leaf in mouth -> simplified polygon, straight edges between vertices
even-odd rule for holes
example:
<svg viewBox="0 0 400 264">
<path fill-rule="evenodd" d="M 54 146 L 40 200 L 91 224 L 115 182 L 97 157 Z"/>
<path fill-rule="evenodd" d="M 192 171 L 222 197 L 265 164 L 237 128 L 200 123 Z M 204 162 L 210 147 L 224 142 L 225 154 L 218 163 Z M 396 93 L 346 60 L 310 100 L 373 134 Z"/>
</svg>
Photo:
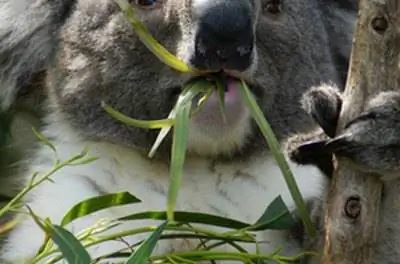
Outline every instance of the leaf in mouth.
<svg viewBox="0 0 400 264">
<path fill-rule="evenodd" d="M 167 120 L 175 120 L 174 122 L 168 123 L 164 123 L 158 137 L 148 156 L 153 156 L 156 150 L 170 130 L 174 125 L 174 142 L 172 148 L 172 154 L 179 156 L 171 159 L 171 177 L 172 185 L 168 201 L 168 210 L 169 219 L 173 218 L 172 212 L 177 194 L 177 187 L 180 183 L 183 166 L 185 152 L 187 136 L 187 131 L 182 131 L 188 128 L 188 124 L 191 112 L 191 105 L 194 94 L 198 94 L 201 89 L 205 95 L 204 99 L 208 98 L 205 87 L 208 87 L 209 83 L 202 87 L 200 82 L 196 85 L 190 85 L 184 89 L 178 100 L 179 107 L 175 106 L 172 110 Z M 306 228 L 307 233 L 312 236 L 316 233 L 308 216 L 304 201 L 288 165 L 283 155 L 280 151 L 278 142 L 270 126 L 266 120 L 254 97 L 243 80 L 240 80 L 241 84 L 240 91 L 244 100 L 257 124 L 262 132 L 283 174 L 293 199 L 299 208 L 300 215 Z M 186 73 L 201 72 L 191 68 L 170 53 L 152 37 L 150 33 L 135 15 L 133 8 L 126 0 L 115 0 L 124 12 L 127 18 L 132 24 L 139 37 L 143 42 L 160 60 L 174 69 L 181 72 Z M 220 108 L 225 121 L 225 109 L 224 102 L 225 90 L 224 84 L 221 79 L 216 78 L 216 85 L 219 95 Z M 151 125 L 161 127 L 160 123 L 154 124 Z M 202 99 L 199 104 L 205 103 Z M 193 93 L 189 91 L 193 89 Z"/>
<path fill-rule="evenodd" d="M 187 86 L 179 97 L 176 105 L 173 110 L 175 115 L 174 117 L 175 121 L 171 154 L 170 175 L 170 182 L 167 205 L 167 210 L 168 220 L 173 221 L 173 213 L 182 177 L 183 168 L 186 154 L 190 115 L 192 108 L 192 103 L 195 96 L 201 93 L 205 93 L 213 87 L 211 83 L 203 79 L 204 80 L 199 80 Z"/>
</svg>

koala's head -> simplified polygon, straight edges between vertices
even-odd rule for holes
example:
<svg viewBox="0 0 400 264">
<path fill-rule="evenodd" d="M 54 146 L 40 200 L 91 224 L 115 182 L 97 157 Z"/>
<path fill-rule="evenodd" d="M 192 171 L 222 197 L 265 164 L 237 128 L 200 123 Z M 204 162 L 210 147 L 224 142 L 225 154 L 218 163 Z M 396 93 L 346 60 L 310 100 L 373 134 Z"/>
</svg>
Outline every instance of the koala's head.
<svg viewBox="0 0 400 264">
<path fill-rule="evenodd" d="M 259 149 L 265 145 L 242 100 L 236 83 L 237 77 L 246 80 L 268 119 L 279 135 L 310 126 L 312 120 L 302 111 L 298 101 L 302 93 L 310 86 L 336 77 L 330 59 L 325 32 L 321 20 L 321 15 L 315 0 L 302 1 L 294 0 L 137 0 L 129 2 L 135 7 L 138 16 L 157 40 L 172 53 L 195 69 L 211 72 L 219 72 L 225 81 L 225 100 L 226 122 L 224 122 L 219 107 L 218 97 L 215 93 L 191 120 L 188 146 L 191 153 L 210 156 L 240 153 L 250 145 Z M 127 126 L 109 116 L 100 105 L 102 101 L 130 117 L 148 120 L 166 118 L 173 107 L 182 88 L 187 82 L 198 76 L 179 73 L 163 63 L 147 49 L 113 0 L 78 0 L 74 11 L 61 31 L 61 40 L 55 60 L 48 73 L 48 81 L 52 104 L 83 136 L 146 149 L 153 144 L 158 132 Z M 164 145 L 164 151 L 169 151 L 170 138 Z"/>
</svg>

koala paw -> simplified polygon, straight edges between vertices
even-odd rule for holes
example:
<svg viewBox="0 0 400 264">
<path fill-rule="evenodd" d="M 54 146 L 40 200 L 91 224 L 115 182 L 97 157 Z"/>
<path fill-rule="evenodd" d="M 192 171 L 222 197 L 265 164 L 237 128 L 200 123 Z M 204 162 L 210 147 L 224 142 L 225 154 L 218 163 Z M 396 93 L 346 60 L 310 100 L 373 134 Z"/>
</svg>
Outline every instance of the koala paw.
<svg viewBox="0 0 400 264">
<path fill-rule="evenodd" d="M 333 170 L 332 153 L 328 151 L 326 147 L 327 138 L 325 134 L 320 132 L 320 133 L 293 136 L 287 143 L 287 150 L 289 158 L 293 161 L 299 164 L 304 165 L 314 165 L 320 169 L 324 174 L 330 177 L 332 174 Z"/>
</svg>

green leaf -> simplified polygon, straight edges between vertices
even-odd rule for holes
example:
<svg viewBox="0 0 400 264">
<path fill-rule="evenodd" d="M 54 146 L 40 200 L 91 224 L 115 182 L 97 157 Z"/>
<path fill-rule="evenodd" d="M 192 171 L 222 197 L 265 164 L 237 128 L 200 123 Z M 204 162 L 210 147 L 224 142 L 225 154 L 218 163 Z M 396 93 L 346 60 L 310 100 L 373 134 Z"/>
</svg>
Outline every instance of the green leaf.
<svg viewBox="0 0 400 264">
<path fill-rule="evenodd" d="M 173 55 L 155 40 L 147 29 L 142 23 L 136 16 L 135 12 L 131 4 L 125 0 L 115 0 L 124 13 L 129 22 L 132 24 L 136 33 L 140 39 L 152 53 L 158 57 L 162 62 L 174 69 L 181 72 L 188 73 L 196 71 L 191 68 L 186 64 Z"/>
<path fill-rule="evenodd" d="M 57 152 L 55 146 L 51 143 L 49 139 L 44 136 L 43 134 L 38 131 L 33 127 L 32 130 L 36 137 L 43 143 L 52 149 L 55 153 Z"/>
<path fill-rule="evenodd" d="M 171 160 L 170 169 L 170 183 L 167 204 L 168 219 L 173 221 L 173 213 L 177 198 L 180 185 L 183 175 L 183 168 L 185 160 L 186 153 L 188 132 L 189 126 L 189 118 L 191 107 L 191 100 L 187 103 L 182 105 L 178 105 L 176 111 L 176 123 L 174 127 L 174 131 L 173 136 Z"/>
<path fill-rule="evenodd" d="M 213 87 L 212 83 L 204 78 L 202 78 L 188 84 L 182 92 L 177 101 L 169 116 L 175 120 L 172 148 L 172 157 L 170 167 L 170 184 L 167 205 L 167 211 L 170 211 L 170 220 L 173 220 L 173 209 L 175 205 L 176 199 L 182 176 L 182 172 L 185 159 L 188 129 L 189 121 L 192 110 L 192 102 L 195 97 L 196 96 L 201 93 L 208 95 Z M 152 147 L 148 156 L 153 157 L 157 149 L 172 127 L 168 127 L 162 129 Z"/>
<path fill-rule="evenodd" d="M 287 207 L 283 204 L 283 208 L 278 199 L 276 199 L 267 207 L 266 211 L 260 219 L 254 224 L 250 224 L 233 219 L 210 214 L 179 211 L 174 211 L 174 221 L 180 223 L 192 223 L 203 224 L 233 229 L 250 229 L 256 231 L 271 229 L 282 229 L 282 225 L 290 225 L 289 220 L 282 209 Z M 142 212 L 126 216 L 118 219 L 121 221 L 142 220 L 146 219 L 159 220 L 167 220 L 167 211 L 148 211 L 146 212 Z M 281 215 L 279 218 L 279 211 Z"/>
<path fill-rule="evenodd" d="M 81 243 L 76 239 L 74 235 L 67 230 L 57 225 L 46 224 L 46 230 L 54 242 L 58 246 L 64 257 L 70 264 L 91 264 L 91 258 L 89 254 L 85 249 Z"/>
<path fill-rule="evenodd" d="M 70 166 L 76 166 L 85 165 L 93 162 L 99 159 L 98 157 L 88 157 L 86 158 L 85 158 L 81 160 L 75 161 L 68 164 Z"/>
<path fill-rule="evenodd" d="M 110 115 L 116 119 L 122 122 L 127 125 L 132 126 L 138 127 L 146 129 L 158 129 L 166 127 L 171 126 L 174 124 L 174 120 L 172 119 L 150 120 L 152 121 L 144 120 L 140 120 L 129 117 L 116 110 L 102 102 L 102 106 L 105 111 Z"/>
<path fill-rule="evenodd" d="M 192 111 L 191 116 L 193 116 L 198 113 L 199 110 L 203 107 L 204 103 L 208 100 L 211 95 L 212 95 L 213 91 L 212 89 L 209 89 L 209 91 L 205 92 L 199 100 L 198 99 L 197 107 Z"/>
<path fill-rule="evenodd" d="M 159 240 L 183 239 L 193 239 L 213 241 L 214 240 L 223 241 L 223 243 L 227 243 L 231 244 L 237 242 L 245 242 L 250 243 L 254 242 L 247 239 L 243 238 L 239 236 L 234 236 L 230 237 L 223 234 L 212 234 L 208 235 L 204 234 L 199 234 L 179 233 L 171 233 L 163 235 L 162 235 Z M 144 241 L 140 241 L 130 246 L 134 247 L 141 244 Z"/>
<path fill-rule="evenodd" d="M 222 217 L 215 215 L 210 214 L 189 212 L 181 211 L 174 211 L 174 221 L 178 222 L 187 223 L 197 223 L 206 224 L 210 225 L 235 229 L 240 229 L 252 226 L 249 224 L 232 219 Z M 167 211 L 148 211 L 146 212 L 142 212 L 126 216 L 118 219 L 122 221 L 137 220 L 149 219 L 156 220 L 167 220 Z"/>
<path fill-rule="evenodd" d="M 79 203 L 69 210 L 63 218 L 61 225 L 64 226 L 69 223 L 76 219 L 98 211 L 111 207 L 116 206 L 120 206 L 130 204 L 140 203 L 142 201 L 127 192 L 121 192 L 119 193 L 108 194 L 92 198 L 90 198 Z"/>
<path fill-rule="evenodd" d="M 29 214 L 32 218 L 32 219 L 37 226 L 45 233 L 45 237 L 43 243 L 39 249 L 39 254 L 45 248 L 47 243 L 49 239 L 49 235 L 47 234 L 47 230 L 45 225 L 43 224 L 41 219 L 37 216 L 29 206 L 26 206 L 28 210 Z M 49 220 L 46 221 L 51 224 L 51 221 Z"/>
<path fill-rule="evenodd" d="M 285 204 L 279 195 L 274 201 L 270 203 L 264 213 L 256 222 L 253 226 L 246 230 L 262 230 L 266 228 L 269 229 L 273 229 L 277 230 L 282 229 L 288 229 L 293 226 L 295 222 L 293 218 Z"/>
<path fill-rule="evenodd" d="M 173 126 L 166 126 L 161 129 L 148 155 L 149 158 L 153 158 L 155 154 L 155 153 L 162 142 L 168 134 L 172 127 Z M 173 108 L 168 117 L 168 119 L 174 119 L 175 117 L 175 108 Z"/>
<path fill-rule="evenodd" d="M 6 217 L 2 217 L 0 223 L 0 237 L 5 237 L 6 234 L 12 230 L 19 224 L 20 224 L 21 220 L 19 217 L 12 217 L 8 215 Z"/>
<path fill-rule="evenodd" d="M 218 78 L 216 81 L 217 90 L 219 95 L 219 97 L 218 95 L 219 101 L 220 111 L 224 122 L 226 123 L 225 103 L 225 86 L 226 84 L 220 79 L 222 78 Z"/>
<path fill-rule="evenodd" d="M 167 221 L 166 221 L 157 228 L 148 239 L 146 239 L 142 245 L 133 253 L 126 263 L 127 264 L 147 264 L 150 257 L 155 247 L 157 242 L 160 238 L 164 230 L 168 223 Z"/>
<path fill-rule="evenodd" d="M 299 211 L 299 214 L 303 222 L 306 231 L 309 236 L 313 237 L 316 231 L 311 221 L 303 198 L 301 194 L 288 164 L 281 151 L 280 150 L 280 146 L 278 141 L 274 134 L 272 129 L 269 124 L 265 118 L 263 113 L 259 107 L 254 97 L 251 93 L 246 83 L 242 80 L 242 86 L 240 90 L 242 95 L 242 98 L 250 111 L 252 116 L 255 120 L 259 127 L 268 144 L 272 154 L 275 158 L 277 163 L 281 170 L 289 190 L 296 205 Z"/>
</svg>

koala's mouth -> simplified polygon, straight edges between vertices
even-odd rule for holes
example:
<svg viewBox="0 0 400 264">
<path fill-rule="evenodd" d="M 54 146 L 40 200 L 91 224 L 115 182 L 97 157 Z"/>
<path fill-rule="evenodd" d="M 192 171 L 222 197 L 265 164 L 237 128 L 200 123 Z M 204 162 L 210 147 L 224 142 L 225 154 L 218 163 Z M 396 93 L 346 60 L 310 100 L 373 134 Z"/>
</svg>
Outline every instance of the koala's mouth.
<svg viewBox="0 0 400 264">
<path fill-rule="evenodd" d="M 202 126 L 209 127 L 211 126 L 216 129 L 218 128 L 226 128 L 230 129 L 236 126 L 247 114 L 247 108 L 241 96 L 241 82 L 238 77 L 224 72 L 213 73 L 213 75 L 221 80 L 224 88 L 224 113 L 221 111 L 219 93 L 216 85 L 213 92 L 197 113 L 192 118 L 193 122 Z M 208 78 L 204 76 L 195 76 L 188 81 L 190 82 L 195 81 L 200 78 Z M 199 97 L 195 98 L 195 104 L 196 106 L 201 97 L 200 95 Z"/>
<path fill-rule="evenodd" d="M 251 122 L 251 115 L 246 103 L 242 97 L 241 76 L 228 74 L 224 73 L 216 73 L 217 77 L 222 81 L 224 89 L 224 109 L 221 108 L 220 99 L 220 94 L 216 84 L 214 90 L 205 102 L 201 104 L 200 109 L 196 110 L 191 117 L 189 124 L 188 145 L 188 150 L 193 153 L 206 156 L 213 155 L 231 155 L 237 150 L 243 147 L 247 141 L 247 138 L 252 135 Z M 199 78 L 208 78 L 204 76 L 193 76 L 186 82 L 192 82 Z M 252 93 L 257 97 L 254 91 L 254 87 L 250 82 L 246 81 Z M 194 99 L 193 105 L 196 107 L 198 102 L 202 97 L 201 95 Z"/>
</svg>

